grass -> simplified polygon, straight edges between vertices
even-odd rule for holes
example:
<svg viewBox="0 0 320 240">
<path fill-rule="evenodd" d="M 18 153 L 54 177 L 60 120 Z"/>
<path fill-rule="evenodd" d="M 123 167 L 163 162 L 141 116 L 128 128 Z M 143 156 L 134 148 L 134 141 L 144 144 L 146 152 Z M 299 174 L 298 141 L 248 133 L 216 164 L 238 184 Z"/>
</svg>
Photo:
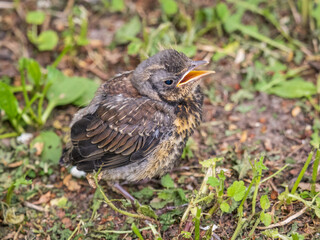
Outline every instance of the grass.
<svg viewBox="0 0 320 240">
<path fill-rule="evenodd" d="M 4 230 L 2 238 L 14 232 L 13 238 L 25 236 L 56 239 L 116 239 L 128 237 L 143 239 L 211 239 L 218 235 L 221 239 L 307 239 L 319 237 L 320 202 L 318 169 L 320 156 L 319 85 L 318 69 L 312 65 L 319 60 L 320 2 L 299 0 L 290 2 L 256 0 L 244 1 L 227 0 L 211 5 L 192 4 L 187 1 L 161 0 L 153 6 L 126 5 L 124 1 L 103 1 L 96 5 L 76 3 L 39 10 L 32 9 L 17 0 L 12 10 L 4 13 L 23 24 L 14 27 L 13 32 L 3 31 L 10 40 L 28 51 L 31 56 L 9 64 L 19 66 L 14 76 L 0 76 L 0 195 L 0 225 Z M 183 154 L 181 168 L 146 186 L 129 186 L 131 193 L 143 204 L 135 214 L 131 204 L 124 199 L 116 200 L 109 198 L 116 195 L 97 183 L 97 191 L 91 190 L 84 179 L 78 180 L 68 177 L 68 169 L 59 169 L 58 164 L 70 120 L 67 116 L 90 101 L 100 82 L 95 76 L 111 76 L 121 70 L 133 69 L 138 62 L 169 46 L 183 52 L 190 58 L 211 60 L 217 74 L 213 81 L 204 83 L 206 96 L 204 116 L 207 120 L 188 143 Z M 107 25 L 113 37 L 108 45 L 101 41 L 94 45 L 90 37 L 100 31 L 96 19 Z M 31 140 L 19 142 L 16 137 L 25 136 L 31 132 Z M 267 96 L 261 106 L 257 100 L 261 96 Z M 277 139 L 282 136 L 288 137 L 279 143 Z M 115 62 L 106 59 L 108 53 Z M 250 123 L 253 115 L 260 116 Z M 20 40 L 19 33 L 25 38 L 25 42 Z M 48 222 L 45 227 L 39 220 Z M 281 122 L 280 128 L 272 128 Z M 273 129 L 271 134 L 265 126 Z M 122 56 L 116 62 L 118 53 Z"/>
</svg>

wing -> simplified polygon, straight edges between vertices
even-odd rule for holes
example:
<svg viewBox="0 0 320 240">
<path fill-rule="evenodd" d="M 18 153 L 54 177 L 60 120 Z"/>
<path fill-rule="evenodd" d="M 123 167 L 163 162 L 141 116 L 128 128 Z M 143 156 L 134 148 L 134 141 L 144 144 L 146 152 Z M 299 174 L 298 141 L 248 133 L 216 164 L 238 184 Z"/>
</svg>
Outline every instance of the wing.
<svg viewBox="0 0 320 240">
<path fill-rule="evenodd" d="M 159 103 L 147 98 L 125 98 L 118 96 L 109 97 L 107 101 L 101 102 L 94 113 L 85 115 L 71 126 L 71 133 L 72 147 L 69 153 L 69 159 L 73 165 L 76 165 L 78 169 L 88 172 L 99 169 L 100 167 L 109 169 L 127 165 L 136 161 L 143 160 L 159 143 L 162 136 L 167 131 L 171 121 L 169 115 L 163 111 Z"/>
</svg>

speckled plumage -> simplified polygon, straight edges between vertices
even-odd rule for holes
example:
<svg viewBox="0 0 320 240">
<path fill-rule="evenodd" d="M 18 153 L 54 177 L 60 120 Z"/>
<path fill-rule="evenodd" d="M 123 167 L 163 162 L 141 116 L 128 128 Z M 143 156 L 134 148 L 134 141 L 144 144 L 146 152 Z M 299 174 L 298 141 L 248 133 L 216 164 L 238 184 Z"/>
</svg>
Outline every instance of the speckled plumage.
<svg viewBox="0 0 320 240">
<path fill-rule="evenodd" d="M 102 166 L 102 177 L 108 181 L 113 182 L 124 180 L 131 182 L 162 175 L 171 170 L 181 156 L 184 147 L 188 138 L 201 122 L 203 96 L 198 85 L 198 79 L 179 85 L 186 74 L 197 65 L 183 54 L 172 50 L 164 50 L 140 64 L 135 71 L 127 72 L 117 75 L 101 85 L 91 103 L 86 107 L 82 109 L 75 115 L 71 124 L 71 141 L 67 146 L 61 161 L 68 164 L 76 165 L 78 169 L 88 172 L 97 171 Z M 170 86 L 164 82 L 169 79 Z"/>
</svg>

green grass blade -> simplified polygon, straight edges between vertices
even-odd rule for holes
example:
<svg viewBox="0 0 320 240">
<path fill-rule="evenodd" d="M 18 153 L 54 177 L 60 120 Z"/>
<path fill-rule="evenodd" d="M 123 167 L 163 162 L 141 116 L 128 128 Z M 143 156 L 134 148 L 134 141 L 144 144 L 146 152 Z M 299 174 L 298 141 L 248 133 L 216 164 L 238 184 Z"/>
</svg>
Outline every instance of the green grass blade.
<svg viewBox="0 0 320 240">
<path fill-rule="evenodd" d="M 131 228 L 132 230 L 140 240 L 144 240 L 144 239 L 141 234 L 139 230 L 135 224 L 136 223 L 132 223 Z"/>
<path fill-rule="evenodd" d="M 318 148 L 317 150 L 315 160 L 313 165 L 313 169 L 311 185 L 311 192 L 314 196 L 316 193 L 316 183 L 318 171 L 319 164 L 320 158 L 320 151 Z"/>
<path fill-rule="evenodd" d="M 267 43 L 267 44 L 283 51 L 289 53 L 293 51 L 293 50 L 289 48 L 285 45 L 276 41 L 275 41 L 270 38 L 263 35 L 258 32 L 253 30 L 245 25 L 237 24 L 237 29 L 243 33 L 248 35 L 251 37 L 263 42 Z"/>
<path fill-rule="evenodd" d="M 197 210 L 195 220 L 195 238 L 193 239 L 197 240 L 200 240 L 200 222 L 201 212 L 201 208 L 199 207 L 197 207 Z"/>
<path fill-rule="evenodd" d="M 302 179 L 304 175 L 304 174 L 308 167 L 310 163 L 313 156 L 313 152 L 310 152 L 310 153 L 307 160 L 304 165 L 294 185 L 291 191 L 291 194 L 294 194 L 296 191 L 298 187 L 298 186 Z"/>
</svg>

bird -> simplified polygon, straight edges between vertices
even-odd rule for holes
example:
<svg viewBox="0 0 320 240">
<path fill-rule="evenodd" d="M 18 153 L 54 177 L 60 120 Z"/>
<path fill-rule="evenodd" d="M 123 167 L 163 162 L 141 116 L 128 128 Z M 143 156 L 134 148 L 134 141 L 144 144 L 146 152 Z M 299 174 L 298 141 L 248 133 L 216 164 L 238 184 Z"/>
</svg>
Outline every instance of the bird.
<svg viewBox="0 0 320 240">
<path fill-rule="evenodd" d="M 91 174 L 101 170 L 99 177 L 114 184 L 124 196 L 128 196 L 118 183 L 124 181 L 131 183 L 163 175 L 168 172 L 178 163 L 188 139 L 200 123 L 202 118 L 203 94 L 199 85 L 201 78 L 215 72 L 194 69 L 209 62 L 206 61 L 193 61 L 184 54 L 173 49 L 165 49 L 152 56 L 139 64 L 136 69 L 118 74 L 101 84 L 89 105 L 79 110 L 74 116 L 70 125 L 70 142 L 67 143 L 60 161 L 62 164 L 76 166 L 78 170 Z M 90 185 L 94 186 L 93 180 Z"/>
</svg>

